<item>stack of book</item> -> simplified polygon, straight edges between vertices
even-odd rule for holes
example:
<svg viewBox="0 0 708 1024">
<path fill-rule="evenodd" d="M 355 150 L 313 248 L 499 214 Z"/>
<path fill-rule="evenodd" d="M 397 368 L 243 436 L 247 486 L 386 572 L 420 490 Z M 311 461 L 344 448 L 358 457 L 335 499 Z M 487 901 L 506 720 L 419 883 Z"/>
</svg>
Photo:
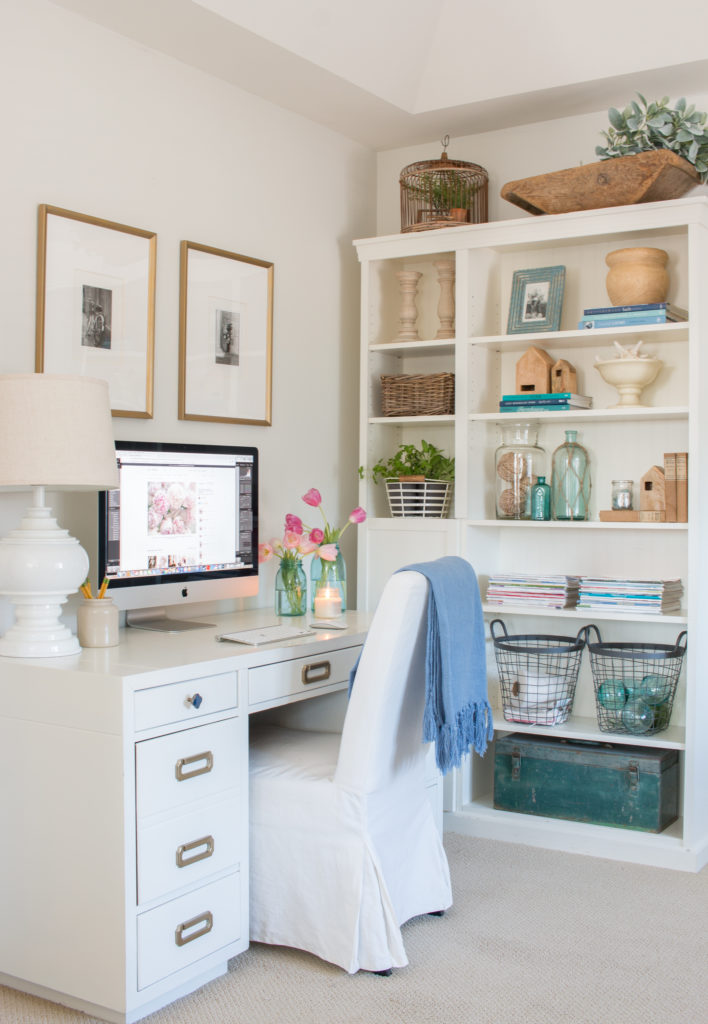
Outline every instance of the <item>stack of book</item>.
<svg viewBox="0 0 708 1024">
<path fill-rule="evenodd" d="M 688 453 L 684 452 L 664 453 L 665 493 L 665 522 L 688 522 Z"/>
<path fill-rule="evenodd" d="M 589 611 L 601 611 L 610 610 L 614 613 L 671 614 L 680 612 L 683 587 L 680 579 L 658 579 L 642 580 L 623 578 L 599 577 L 581 577 L 577 607 Z"/>
<path fill-rule="evenodd" d="M 591 407 L 593 401 L 590 397 L 568 392 L 551 393 L 539 394 L 527 392 L 523 393 L 503 395 L 499 405 L 499 412 L 521 412 L 530 413 L 534 411 L 545 411 L 577 409 L 586 409 Z"/>
<path fill-rule="evenodd" d="M 586 309 L 578 324 L 579 329 L 608 328 L 613 328 L 683 321 L 688 319 L 687 311 L 668 302 L 592 308 Z"/>
<path fill-rule="evenodd" d="M 538 574 L 514 574 L 502 573 L 489 576 L 486 598 L 488 604 L 501 606 L 506 605 L 559 609 L 575 607 L 578 597 L 579 577 L 559 574 L 542 575 Z"/>
</svg>

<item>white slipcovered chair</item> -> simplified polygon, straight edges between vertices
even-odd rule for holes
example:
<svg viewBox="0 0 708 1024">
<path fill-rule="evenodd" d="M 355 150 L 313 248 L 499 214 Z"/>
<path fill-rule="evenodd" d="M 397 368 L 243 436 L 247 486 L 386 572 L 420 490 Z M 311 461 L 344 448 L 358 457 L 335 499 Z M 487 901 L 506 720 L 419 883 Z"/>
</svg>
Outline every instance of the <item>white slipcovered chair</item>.
<svg viewBox="0 0 708 1024">
<path fill-rule="evenodd" d="M 414 916 L 444 911 L 452 902 L 447 860 L 426 793 L 425 763 L 428 746 L 421 741 L 425 690 L 427 579 L 417 571 L 403 571 L 389 578 L 374 616 L 357 672 L 341 735 L 269 726 L 252 732 L 250 747 L 250 936 L 254 941 L 297 947 L 354 973 L 360 969 L 382 973 L 408 963 L 399 926 Z"/>
</svg>

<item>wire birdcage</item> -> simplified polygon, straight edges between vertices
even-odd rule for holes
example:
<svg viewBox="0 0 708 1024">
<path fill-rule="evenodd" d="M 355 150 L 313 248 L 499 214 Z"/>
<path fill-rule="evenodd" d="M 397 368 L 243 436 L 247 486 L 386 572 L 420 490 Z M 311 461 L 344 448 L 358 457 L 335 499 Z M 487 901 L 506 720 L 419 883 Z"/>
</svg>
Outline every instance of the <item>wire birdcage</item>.
<svg viewBox="0 0 708 1024">
<path fill-rule="evenodd" d="M 472 223 L 485 223 L 488 218 L 488 173 L 481 165 L 460 160 L 451 160 L 447 155 L 446 150 L 449 143 L 449 135 L 442 140 L 443 151 L 439 160 L 418 161 L 403 168 L 400 175 L 401 207 L 401 232 L 417 231 Z"/>
</svg>

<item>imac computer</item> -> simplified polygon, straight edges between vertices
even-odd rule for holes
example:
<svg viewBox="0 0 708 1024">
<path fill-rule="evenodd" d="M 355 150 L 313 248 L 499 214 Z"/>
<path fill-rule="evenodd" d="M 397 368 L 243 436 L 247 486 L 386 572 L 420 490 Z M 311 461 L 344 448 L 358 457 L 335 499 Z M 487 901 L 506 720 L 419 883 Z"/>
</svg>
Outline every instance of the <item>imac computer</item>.
<svg viewBox="0 0 708 1024">
<path fill-rule="evenodd" d="M 119 472 L 119 487 L 99 494 L 98 560 L 100 581 L 108 579 L 108 595 L 126 614 L 127 625 L 172 632 L 211 624 L 168 618 L 168 606 L 255 596 L 258 591 L 258 453 L 256 447 L 117 441 L 115 445 Z"/>
</svg>

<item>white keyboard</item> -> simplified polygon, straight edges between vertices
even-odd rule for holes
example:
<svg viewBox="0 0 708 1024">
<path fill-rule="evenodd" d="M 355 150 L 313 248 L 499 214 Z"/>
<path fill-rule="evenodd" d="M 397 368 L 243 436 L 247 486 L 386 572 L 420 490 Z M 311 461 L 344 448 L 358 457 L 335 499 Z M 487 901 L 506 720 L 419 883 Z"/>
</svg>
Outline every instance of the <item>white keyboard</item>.
<svg viewBox="0 0 708 1024">
<path fill-rule="evenodd" d="M 315 634 L 313 630 L 308 627 L 300 627 L 281 624 L 274 624 L 245 630 L 217 635 L 216 639 L 220 641 L 227 641 L 255 646 L 294 639 Z"/>
</svg>

